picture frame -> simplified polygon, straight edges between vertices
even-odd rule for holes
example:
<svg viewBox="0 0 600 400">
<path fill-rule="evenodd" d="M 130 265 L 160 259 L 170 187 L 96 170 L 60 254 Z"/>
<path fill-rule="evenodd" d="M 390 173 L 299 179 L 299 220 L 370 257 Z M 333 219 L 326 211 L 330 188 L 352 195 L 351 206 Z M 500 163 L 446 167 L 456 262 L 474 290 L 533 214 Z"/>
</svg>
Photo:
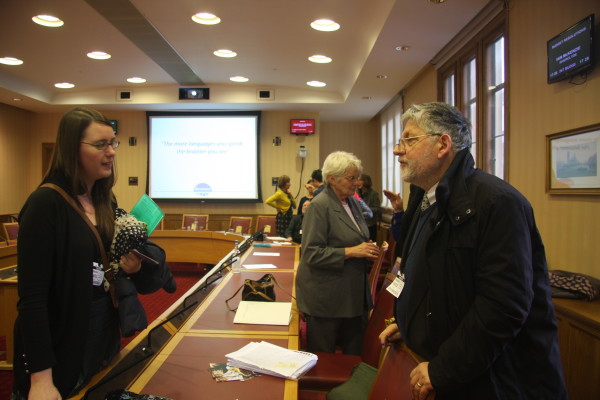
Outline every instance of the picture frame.
<svg viewBox="0 0 600 400">
<path fill-rule="evenodd" d="M 546 192 L 552 194 L 587 195 L 600 195 L 600 170 L 598 166 L 597 157 L 600 150 L 600 123 L 553 134 L 546 136 L 547 151 Z"/>
</svg>

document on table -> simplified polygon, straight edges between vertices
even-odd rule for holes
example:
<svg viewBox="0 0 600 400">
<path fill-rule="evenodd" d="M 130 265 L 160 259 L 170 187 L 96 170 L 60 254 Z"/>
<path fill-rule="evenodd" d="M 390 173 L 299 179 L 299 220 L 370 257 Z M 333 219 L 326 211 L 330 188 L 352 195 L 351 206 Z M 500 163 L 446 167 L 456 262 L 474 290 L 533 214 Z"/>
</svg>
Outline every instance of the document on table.
<svg viewBox="0 0 600 400">
<path fill-rule="evenodd" d="M 289 325 L 291 318 L 291 302 L 272 302 L 250 301 L 241 301 L 236 312 L 233 323 L 244 324 L 275 325 L 285 326 Z"/>
<path fill-rule="evenodd" d="M 273 256 L 277 257 L 280 256 L 280 253 L 262 252 L 256 252 L 256 251 L 251 254 L 254 256 Z"/>
<path fill-rule="evenodd" d="M 237 351 L 230 353 L 226 355 L 228 365 L 257 372 L 295 380 L 315 365 L 318 359 L 315 354 L 287 349 L 264 341 L 260 342 L 251 342 Z"/>
<path fill-rule="evenodd" d="M 243 267 L 247 269 L 275 269 L 278 267 L 272 264 L 244 264 Z"/>
</svg>

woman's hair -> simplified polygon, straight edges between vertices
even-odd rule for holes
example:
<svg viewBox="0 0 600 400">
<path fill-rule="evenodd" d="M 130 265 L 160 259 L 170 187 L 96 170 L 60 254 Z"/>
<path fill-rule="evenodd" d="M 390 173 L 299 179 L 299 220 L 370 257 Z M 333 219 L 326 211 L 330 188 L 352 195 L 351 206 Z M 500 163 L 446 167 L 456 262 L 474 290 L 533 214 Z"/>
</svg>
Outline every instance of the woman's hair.
<svg viewBox="0 0 600 400">
<path fill-rule="evenodd" d="M 453 149 L 457 151 L 471 147 L 472 140 L 471 131 L 471 124 L 459 110 L 449 104 L 438 102 L 430 102 L 411 106 L 401 117 L 401 122 L 404 127 L 408 121 L 412 120 L 422 129 L 428 134 L 447 134 L 451 137 Z"/>
<path fill-rule="evenodd" d="M 44 177 L 43 182 L 59 174 L 66 176 L 70 181 L 71 186 L 69 194 L 77 201 L 77 196 L 86 192 L 86 186 L 81 176 L 81 168 L 79 160 L 79 151 L 85 130 L 94 122 L 110 126 L 109 120 L 97 111 L 83 108 L 76 108 L 63 115 L 59 125 L 55 146 L 49 168 Z M 113 173 L 108 177 L 97 180 L 92 189 L 92 201 L 96 211 L 96 220 L 98 228 L 105 240 L 112 240 L 114 229 L 114 216 L 113 207 L 114 197 L 112 189 L 115 183 L 115 171 L 113 162 Z"/>
<path fill-rule="evenodd" d="M 289 182 L 290 182 L 290 177 L 286 175 L 282 175 L 278 178 L 278 182 L 277 184 L 279 189 L 284 189 L 285 185 Z"/>
<path fill-rule="evenodd" d="M 372 181 L 370 176 L 366 174 L 361 174 L 360 178 L 358 179 L 363 181 L 363 185 L 366 189 L 370 189 L 372 186 Z"/>
<path fill-rule="evenodd" d="M 323 164 L 322 171 L 324 182 L 329 186 L 329 178 L 330 176 L 338 179 L 343 176 L 348 169 L 353 168 L 357 170 L 359 175 L 362 171 L 362 163 L 354 154 L 342 151 L 337 151 L 328 155 Z"/>
</svg>

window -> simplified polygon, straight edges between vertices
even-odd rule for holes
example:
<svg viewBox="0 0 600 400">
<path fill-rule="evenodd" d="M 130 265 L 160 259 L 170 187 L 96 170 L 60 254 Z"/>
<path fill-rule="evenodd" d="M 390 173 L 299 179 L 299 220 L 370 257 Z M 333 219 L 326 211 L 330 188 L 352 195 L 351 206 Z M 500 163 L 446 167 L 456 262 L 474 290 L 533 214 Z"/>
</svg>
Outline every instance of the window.
<svg viewBox="0 0 600 400">
<path fill-rule="evenodd" d="M 400 120 L 403 112 L 402 105 L 402 98 L 399 98 L 381 113 L 380 119 L 381 133 L 381 152 L 382 189 L 390 190 L 395 193 L 402 193 L 402 182 L 400 178 L 400 168 L 397 159 L 393 153 L 394 147 L 401 137 L 402 129 Z M 382 207 L 390 207 L 389 202 L 385 196 L 382 196 Z"/>
<path fill-rule="evenodd" d="M 472 39 L 439 69 L 438 74 L 440 92 L 438 98 L 459 108 L 472 124 L 472 154 L 478 167 L 501 178 L 505 178 L 507 171 L 507 164 L 505 160 L 507 142 L 505 102 L 506 94 L 506 41 L 507 31 L 505 23 L 505 14 L 501 14 Z"/>
</svg>

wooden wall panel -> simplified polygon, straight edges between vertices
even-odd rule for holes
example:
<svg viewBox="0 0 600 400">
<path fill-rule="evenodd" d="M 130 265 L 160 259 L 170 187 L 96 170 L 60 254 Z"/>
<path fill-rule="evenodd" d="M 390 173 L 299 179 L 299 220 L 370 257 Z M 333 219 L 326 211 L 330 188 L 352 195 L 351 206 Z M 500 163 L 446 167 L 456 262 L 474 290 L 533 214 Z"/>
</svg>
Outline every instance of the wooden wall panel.
<svg viewBox="0 0 600 400">
<path fill-rule="evenodd" d="M 27 170 L 29 162 L 29 155 L 28 151 L 32 145 L 31 137 L 32 131 L 31 118 L 33 113 L 16 108 L 8 105 L 0 104 L 0 214 L 18 213 L 29 192 L 27 182 Z"/>
<path fill-rule="evenodd" d="M 363 167 L 363 172 L 371 176 L 375 189 L 381 192 L 380 184 L 381 178 L 381 141 L 378 121 L 374 121 L 368 122 L 325 122 L 321 124 L 322 128 L 322 135 L 320 139 L 320 163 L 319 168 L 321 168 L 324 160 L 331 153 L 335 151 L 345 151 L 353 153 L 361 160 Z"/>
<path fill-rule="evenodd" d="M 522 192 L 531 202 L 535 210 L 537 222 L 545 244 L 549 266 L 553 269 L 566 269 L 600 277 L 600 265 L 592 251 L 600 235 L 600 196 L 576 196 L 550 195 L 545 192 L 546 166 L 546 135 L 600 122 L 600 69 L 596 69 L 589 74 L 586 81 L 579 76 L 574 79 L 581 86 L 564 81 L 550 85 L 546 83 L 546 41 L 591 13 L 596 13 L 596 19 L 600 18 L 600 2 L 584 0 L 539 2 L 532 0 L 511 2 L 509 10 L 510 87 L 510 183 Z"/>
</svg>

